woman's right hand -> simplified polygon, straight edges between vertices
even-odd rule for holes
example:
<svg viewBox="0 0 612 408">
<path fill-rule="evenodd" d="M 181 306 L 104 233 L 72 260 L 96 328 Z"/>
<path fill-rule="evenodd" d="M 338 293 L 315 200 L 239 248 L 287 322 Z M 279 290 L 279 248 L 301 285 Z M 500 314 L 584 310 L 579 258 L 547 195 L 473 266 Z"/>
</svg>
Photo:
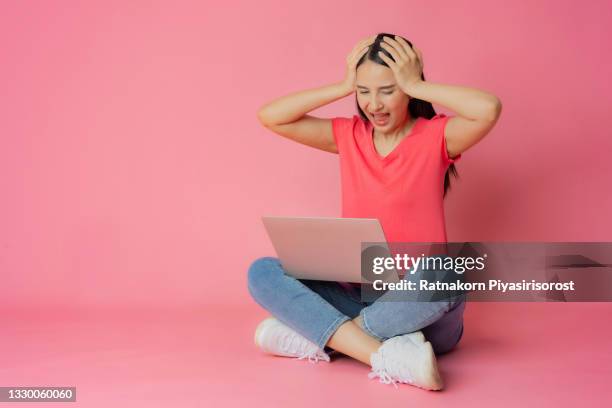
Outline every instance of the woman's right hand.
<svg viewBox="0 0 612 408">
<path fill-rule="evenodd" d="M 346 69 L 345 78 L 342 83 L 342 85 L 346 90 L 347 92 L 351 93 L 355 91 L 356 81 L 356 67 L 357 63 L 360 59 L 368 50 L 370 45 L 372 45 L 377 35 L 373 35 L 359 41 L 352 50 L 346 59 Z"/>
</svg>

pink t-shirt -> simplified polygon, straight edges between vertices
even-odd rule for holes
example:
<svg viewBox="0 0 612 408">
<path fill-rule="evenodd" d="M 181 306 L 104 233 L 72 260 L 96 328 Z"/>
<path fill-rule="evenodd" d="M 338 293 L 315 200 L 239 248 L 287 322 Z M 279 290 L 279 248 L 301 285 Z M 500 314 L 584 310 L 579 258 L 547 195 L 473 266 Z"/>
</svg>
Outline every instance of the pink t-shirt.
<svg viewBox="0 0 612 408">
<path fill-rule="evenodd" d="M 342 218 L 377 218 L 380 222 L 388 242 L 447 242 L 443 202 L 444 177 L 449 165 L 459 159 L 460 155 L 453 160 L 448 157 L 444 135 L 444 129 L 449 117 L 443 114 L 439 114 L 431 119 L 418 118 L 408 136 L 403 139 L 390 154 L 384 157 L 380 156 L 375 149 L 373 141 L 373 125 L 356 115 L 351 118 L 332 118 L 333 133 L 338 149 L 340 159 L 342 194 Z"/>
</svg>

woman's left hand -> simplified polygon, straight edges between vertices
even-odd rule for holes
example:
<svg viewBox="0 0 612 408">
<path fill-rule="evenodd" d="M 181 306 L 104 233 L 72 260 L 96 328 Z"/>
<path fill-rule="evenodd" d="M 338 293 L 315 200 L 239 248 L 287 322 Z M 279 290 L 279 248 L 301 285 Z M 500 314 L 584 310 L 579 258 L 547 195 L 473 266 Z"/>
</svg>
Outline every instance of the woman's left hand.
<svg viewBox="0 0 612 408">
<path fill-rule="evenodd" d="M 382 48 L 389 52 L 393 58 L 393 60 L 384 54 L 383 52 L 379 52 L 380 59 L 383 59 L 392 70 L 394 74 L 399 87 L 407 94 L 410 95 L 411 90 L 423 80 L 421 79 L 423 67 L 422 53 L 416 47 L 412 47 L 401 37 L 395 35 L 395 39 L 385 36 L 384 39 L 380 44 Z"/>
</svg>

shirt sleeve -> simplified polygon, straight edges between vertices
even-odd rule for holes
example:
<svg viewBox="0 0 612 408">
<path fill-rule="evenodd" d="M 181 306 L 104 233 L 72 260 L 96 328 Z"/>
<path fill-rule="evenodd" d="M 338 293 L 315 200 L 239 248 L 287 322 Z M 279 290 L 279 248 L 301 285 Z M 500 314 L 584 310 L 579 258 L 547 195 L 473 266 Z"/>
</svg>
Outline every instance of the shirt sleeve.
<svg viewBox="0 0 612 408">
<path fill-rule="evenodd" d="M 332 119 L 332 127 L 334 140 L 336 144 L 339 153 L 343 150 L 343 146 L 348 142 L 350 135 L 352 137 L 354 120 L 355 118 L 336 117 Z"/>
<path fill-rule="evenodd" d="M 453 116 L 447 116 L 441 113 L 434 116 L 431 120 L 432 126 L 434 126 L 434 130 L 436 135 L 436 139 L 441 153 L 442 160 L 445 165 L 449 165 L 454 163 L 461 158 L 461 153 L 453 158 L 450 158 L 448 152 L 446 144 L 445 132 L 445 128 L 448 121 Z"/>
</svg>

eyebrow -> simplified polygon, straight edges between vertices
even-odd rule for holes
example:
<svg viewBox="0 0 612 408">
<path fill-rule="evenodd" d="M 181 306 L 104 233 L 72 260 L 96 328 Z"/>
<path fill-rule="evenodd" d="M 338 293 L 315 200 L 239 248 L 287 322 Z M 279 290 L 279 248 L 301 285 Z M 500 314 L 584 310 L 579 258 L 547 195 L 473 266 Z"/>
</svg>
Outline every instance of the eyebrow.
<svg viewBox="0 0 612 408">
<path fill-rule="evenodd" d="M 395 87 L 395 85 L 393 84 L 389 85 L 387 85 L 379 87 L 378 89 L 387 89 Z M 357 85 L 357 88 L 361 88 L 368 89 L 367 87 L 361 85 Z"/>
</svg>

